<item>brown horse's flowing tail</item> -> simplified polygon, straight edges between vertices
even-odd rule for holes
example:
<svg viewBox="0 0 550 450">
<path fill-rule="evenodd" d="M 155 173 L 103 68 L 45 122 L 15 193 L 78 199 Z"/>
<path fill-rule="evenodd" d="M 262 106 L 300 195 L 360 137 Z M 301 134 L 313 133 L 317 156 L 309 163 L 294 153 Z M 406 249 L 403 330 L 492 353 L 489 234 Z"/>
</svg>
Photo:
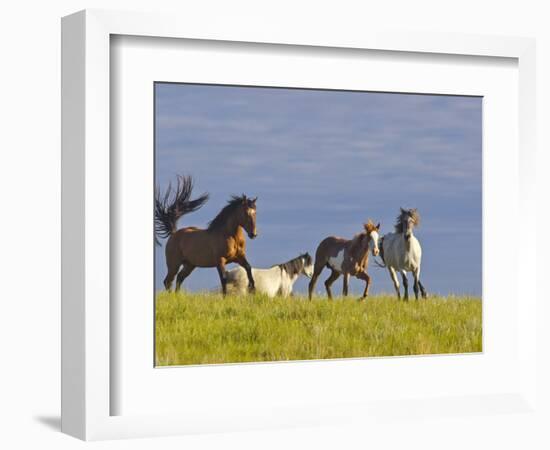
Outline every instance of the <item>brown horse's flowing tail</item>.
<svg viewBox="0 0 550 450">
<path fill-rule="evenodd" d="M 193 200 L 190 200 L 193 188 L 193 180 L 191 176 L 184 176 L 178 175 L 175 190 L 170 182 L 164 195 L 161 195 L 158 185 L 155 194 L 155 242 L 160 245 L 159 238 L 167 238 L 177 231 L 177 222 L 183 215 L 197 210 L 203 206 L 209 198 L 209 194 L 205 193 Z"/>
</svg>

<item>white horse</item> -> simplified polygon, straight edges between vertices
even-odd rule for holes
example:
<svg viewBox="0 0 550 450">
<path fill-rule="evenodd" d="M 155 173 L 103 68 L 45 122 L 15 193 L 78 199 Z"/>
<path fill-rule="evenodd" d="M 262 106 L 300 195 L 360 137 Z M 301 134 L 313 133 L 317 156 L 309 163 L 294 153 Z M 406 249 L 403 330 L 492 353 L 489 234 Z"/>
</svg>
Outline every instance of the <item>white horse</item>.
<svg viewBox="0 0 550 450">
<path fill-rule="evenodd" d="M 311 278 L 313 271 L 313 262 L 311 257 L 307 252 L 285 263 L 275 265 L 267 269 L 252 268 L 252 274 L 255 284 L 256 292 L 264 294 L 271 298 L 278 295 L 286 297 L 292 294 L 293 286 L 301 274 Z M 229 292 L 238 293 L 243 295 L 248 292 L 248 280 L 246 272 L 242 267 L 238 267 L 226 272 L 227 288 Z"/>
<path fill-rule="evenodd" d="M 412 272 L 414 279 L 414 291 L 416 299 L 418 300 L 419 289 L 423 298 L 427 297 L 426 291 L 420 280 L 420 274 L 422 250 L 419 242 L 413 234 L 413 228 L 419 225 L 420 219 L 417 209 L 410 209 L 406 210 L 400 207 L 400 214 L 397 218 L 395 228 L 395 232 L 386 234 L 381 239 L 381 250 L 380 254 L 384 263 L 384 267 L 388 269 L 396 291 L 399 300 L 401 297 L 399 283 L 397 276 L 397 272 L 401 272 L 404 289 L 404 300 L 408 300 L 408 287 L 407 272 Z"/>
</svg>

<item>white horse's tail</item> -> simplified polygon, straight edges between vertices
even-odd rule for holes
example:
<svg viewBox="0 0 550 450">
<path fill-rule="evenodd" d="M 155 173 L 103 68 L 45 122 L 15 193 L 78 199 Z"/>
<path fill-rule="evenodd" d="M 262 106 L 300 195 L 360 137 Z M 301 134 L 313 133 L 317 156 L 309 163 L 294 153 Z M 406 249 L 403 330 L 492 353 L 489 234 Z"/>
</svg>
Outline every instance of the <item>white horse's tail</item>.
<svg viewBox="0 0 550 450">
<path fill-rule="evenodd" d="M 379 255 L 382 261 L 382 263 L 381 263 L 375 258 L 373 258 L 373 261 L 376 266 L 380 268 L 387 268 L 384 258 L 384 240 L 385 236 L 382 236 L 379 243 L 380 251 Z"/>
<path fill-rule="evenodd" d="M 374 263 L 376 267 L 383 268 L 387 268 L 386 264 L 383 261 L 382 263 L 380 262 L 375 258 L 373 259 L 373 263 Z"/>
</svg>

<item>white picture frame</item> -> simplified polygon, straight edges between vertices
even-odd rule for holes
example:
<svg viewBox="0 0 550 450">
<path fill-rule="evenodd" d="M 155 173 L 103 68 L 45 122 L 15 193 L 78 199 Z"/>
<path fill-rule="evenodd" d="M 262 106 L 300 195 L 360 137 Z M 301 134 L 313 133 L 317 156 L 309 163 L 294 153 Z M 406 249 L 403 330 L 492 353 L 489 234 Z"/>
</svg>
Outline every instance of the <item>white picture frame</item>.
<svg viewBox="0 0 550 450">
<path fill-rule="evenodd" d="M 114 334 L 110 298 L 114 289 L 110 279 L 111 249 L 111 188 L 116 182 L 117 173 L 111 171 L 110 148 L 112 144 L 110 126 L 111 90 L 111 36 L 116 35 L 232 42 L 295 45 L 301 48 L 364 49 L 388 52 L 406 52 L 412 55 L 438 54 L 509 58 L 518 61 L 519 105 L 519 177 L 517 187 L 518 208 L 525 228 L 536 228 L 533 175 L 535 163 L 535 45 L 533 39 L 445 34 L 425 34 L 354 30 L 336 35 L 309 29 L 280 29 L 267 23 L 252 23 L 238 29 L 225 22 L 195 23 L 190 17 L 92 10 L 80 12 L 64 18 L 62 24 L 62 126 L 62 209 L 62 431 L 85 440 L 154 436 L 203 432 L 332 423 L 393 414 L 389 401 L 331 403 L 330 412 L 313 403 L 297 407 L 278 405 L 251 412 L 235 411 L 235 405 L 220 403 L 216 411 L 126 414 L 112 415 L 114 390 L 122 388 L 113 382 L 111 370 L 113 354 L 111 338 Z M 514 389 L 504 392 L 457 397 L 415 399 L 408 407 L 411 412 L 430 409 L 468 414 L 500 412 L 504 403 L 510 410 L 521 412 L 536 409 L 536 288 L 522 285 L 522 301 L 518 302 L 517 337 L 519 367 Z M 536 261 L 536 241 L 527 241 L 518 251 L 519 259 Z M 518 266 L 518 278 L 527 276 L 526 271 L 536 271 L 532 264 L 528 269 Z M 274 365 L 260 365 L 263 373 L 276 370 Z"/>
</svg>

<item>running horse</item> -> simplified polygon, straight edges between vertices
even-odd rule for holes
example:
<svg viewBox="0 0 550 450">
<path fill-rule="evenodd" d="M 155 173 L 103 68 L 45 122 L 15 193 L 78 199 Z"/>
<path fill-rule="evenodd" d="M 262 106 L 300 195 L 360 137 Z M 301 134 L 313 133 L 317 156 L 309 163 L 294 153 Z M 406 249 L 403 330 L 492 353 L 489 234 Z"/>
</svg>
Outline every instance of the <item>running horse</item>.
<svg viewBox="0 0 550 450">
<path fill-rule="evenodd" d="M 325 282 L 326 291 L 329 299 L 332 299 L 331 285 L 343 274 L 343 295 L 348 296 L 349 277 L 354 276 L 362 280 L 366 283 L 362 298 L 367 297 L 371 278 L 367 273 L 369 248 L 374 256 L 378 256 L 379 252 L 378 244 L 380 224 L 375 225 L 370 219 L 364 226 L 364 231 L 355 235 L 353 239 L 349 240 L 332 236 L 325 239 L 320 243 L 316 251 L 313 275 L 309 284 L 309 299 L 311 300 L 313 291 L 317 280 L 324 267 L 331 269 L 331 274 Z"/>
<path fill-rule="evenodd" d="M 420 224 L 420 216 L 416 208 L 408 209 L 400 208 L 400 212 L 397 218 L 394 232 L 384 235 L 381 239 L 381 257 L 384 263 L 381 267 L 387 268 L 390 274 L 398 299 L 401 299 L 400 288 L 397 273 L 401 273 L 404 290 L 404 300 L 408 300 L 409 296 L 408 291 L 408 287 L 407 272 L 412 272 L 414 280 L 413 288 L 417 301 L 420 293 L 422 298 L 426 298 L 427 294 L 425 288 L 420 280 L 420 275 L 422 252 L 421 245 L 413 233 L 413 229 Z"/>
<path fill-rule="evenodd" d="M 179 290 L 182 283 L 193 271 L 196 267 L 216 267 L 220 278 L 223 295 L 227 292 L 226 264 L 236 263 L 243 267 L 247 273 L 249 290 L 253 292 L 255 288 L 251 267 L 246 258 L 246 242 L 243 227 L 251 240 L 257 236 L 256 223 L 256 198 L 250 199 L 244 195 L 231 197 L 227 204 L 209 224 L 207 229 L 188 227 L 177 229 L 177 221 L 184 215 L 197 210 L 208 200 L 208 194 L 204 194 L 194 200 L 190 200 L 193 188 L 193 181 L 191 177 L 178 176 L 176 189 L 169 185 L 163 196 L 157 187 L 155 199 L 155 230 L 157 238 L 168 238 L 165 249 L 167 272 L 164 282 L 165 289 L 170 291 L 173 280 L 177 275 L 175 291 Z"/>
</svg>

